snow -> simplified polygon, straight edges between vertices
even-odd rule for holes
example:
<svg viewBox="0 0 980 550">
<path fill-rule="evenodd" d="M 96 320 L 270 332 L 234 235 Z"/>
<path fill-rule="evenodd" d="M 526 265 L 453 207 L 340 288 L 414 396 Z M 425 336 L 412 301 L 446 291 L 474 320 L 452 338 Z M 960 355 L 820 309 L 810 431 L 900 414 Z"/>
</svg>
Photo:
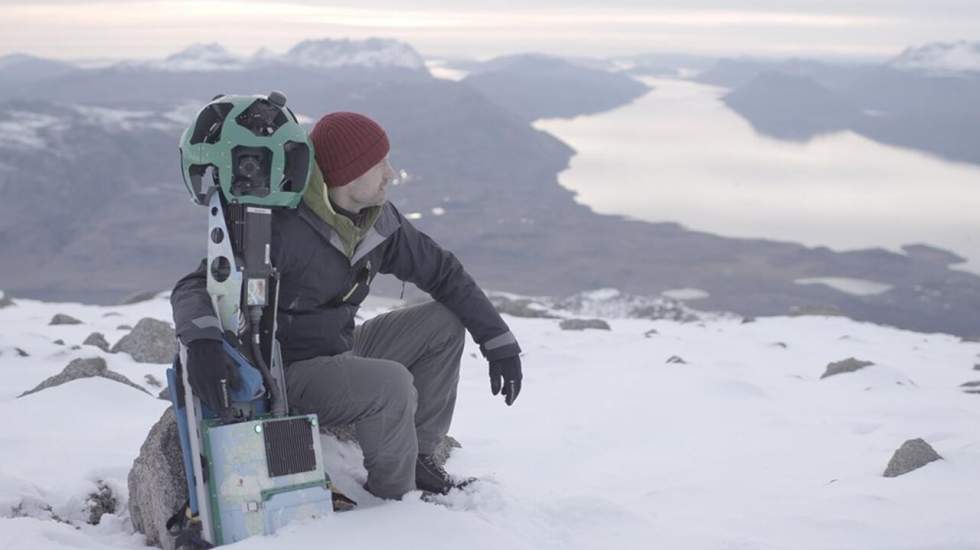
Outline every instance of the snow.
<svg viewBox="0 0 980 550">
<path fill-rule="evenodd" d="M 46 131 L 60 129 L 64 123 L 57 117 L 45 114 L 26 111 L 8 111 L 0 114 L 4 118 L 0 118 L 0 146 L 7 146 L 24 149 L 40 149 L 46 146 L 44 135 Z"/>
<path fill-rule="evenodd" d="M 413 212 L 405 214 L 405 218 L 409 220 L 417 220 L 422 219 L 423 215 L 422 213 L 418 212 Z"/>
<path fill-rule="evenodd" d="M 273 537 L 255 537 L 232 546 L 243 549 L 322 548 L 325 540 L 367 548 L 526 548 L 841 549 L 980 548 L 974 501 L 980 487 L 980 396 L 962 393 L 960 383 L 979 379 L 980 345 L 946 335 L 914 333 L 835 317 L 761 318 L 751 324 L 720 315 L 697 322 L 608 318 L 611 331 L 562 331 L 557 320 L 505 317 L 524 349 L 524 390 L 512 408 L 489 394 L 485 363 L 473 341 L 464 350 L 457 409 L 451 433 L 462 443 L 446 466 L 451 473 L 483 478 L 469 489 L 441 498 L 442 506 L 424 502 L 413 492 L 400 502 L 383 502 L 364 494 L 360 452 L 354 446 L 323 436 L 328 470 L 340 488 L 362 504 L 359 510 L 289 526 Z M 71 349 L 96 329 L 114 343 L 127 331 L 114 328 L 147 317 L 170 319 L 167 296 L 139 304 L 111 307 L 44 303 L 14 298 L 17 305 L 0 309 L 0 450 L 0 548 L 141 548 L 141 536 L 133 533 L 126 509 L 126 474 L 146 434 L 168 403 L 106 379 L 82 379 L 19 399 L 15 398 L 78 357 L 103 356 L 111 369 L 144 386 L 145 373 L 161 378 L 166 365 L 147 365 L 88 346 Z M 905 440 L 922 437 L 945 458 L 896 479 L 881 476 L 892 454 Z M 122 501 L 121 509 L 93 527 L 84 523 L 81 505 L 100 479 L 105 481 Z M 851 357 L 875 363 L 861 371 L 819 379 L 828 363 Z M 610 288 L 587 295 L 596 304 L 631 297 Z M 47 326 L 51 316 L 60 311 L 84 321 L 82 325 Z M 69 526 L 41 513 L 45 504 Z M 29 517 L 11 517 L 17 503 Z M 375 302 L 366 318 L 384 309 Z M 676 354 L 687 364 L 667 364 Z M 20 358 L 15 346 L 31 354 Z"/>
<path fill-rule="evenodd" d="M 892 289 L 892 285 L 864 279 L 841 277 L 814 277 L 797 279 L 793 282 L 802 285 L 821 284 L 847 294 L 858 296 L 871 296 L 885 293 Z"/>
<path fill-rule="evenodd" d="M 451 67 L 446 60 L 441 60 L 433 59 L 425 61 L 425 67 L 434 78 L 453 81 L 460 81 L 468 77 L 469 71 Z"/>
<path fill-rule="evenodd" d="M 938 74 L 970 72 L 980 72 L 980 43 L 974 42 L 961 41 L 950 43 L 932 43 L 916 48 L 909 48 L 889 63 L 892 67 L 903 70 Z"/>
<path fill-rule="evenodd" d="M 445 214 L 445 209 L 441 207 L 435 207 L 431 209 L 431 213 L 436 216 L 440 216 Z"/>
</svg>

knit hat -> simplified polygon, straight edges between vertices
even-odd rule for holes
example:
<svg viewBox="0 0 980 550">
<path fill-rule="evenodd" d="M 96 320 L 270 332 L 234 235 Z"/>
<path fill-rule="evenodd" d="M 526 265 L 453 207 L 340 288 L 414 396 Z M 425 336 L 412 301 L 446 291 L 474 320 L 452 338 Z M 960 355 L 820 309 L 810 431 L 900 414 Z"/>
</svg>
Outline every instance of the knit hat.
<svg viewBox="0 0 980 550">
<path fill-rule="evenodd" d="M 379 124 L 365 115 L 349 112 L 336 112 L 325 115 L 319 120 L 310 133 L 310 140 L 314 148 L 316 161 L 323 174 L 328 187 L 338 187 L 348 184 L 385 158 L 389 151 L 389 142 L 386 134 Z"/>
</svg>

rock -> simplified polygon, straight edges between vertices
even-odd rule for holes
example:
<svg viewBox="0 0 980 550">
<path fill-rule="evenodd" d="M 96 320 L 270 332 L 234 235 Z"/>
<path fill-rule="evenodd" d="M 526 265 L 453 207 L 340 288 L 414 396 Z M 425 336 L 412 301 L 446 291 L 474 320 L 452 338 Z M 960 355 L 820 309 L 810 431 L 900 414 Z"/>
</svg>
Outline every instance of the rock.
<svg viewBox="0 0 980 550">
<path fill-rule="evenodd" d="M 644 337 L 646 338 L 650 338 L 650 337 L 655 335 L 659 335 L 659 332 L 655 329 L 650 329 L 644 333 Z"/>
<path fill-rule="evenodd" d="M 905 441 L 899 449 L 895 451 L 884 473 L 884 477 L 896 477 L 905 474 L 932 462 L 943 458 L 927 443 L 922 438 Z"/>
<path fill-rule="evenodd" d="M 146 545 L 157 545 L 169 550 L 174 548 L 172 537 L 167 532 L 165 523 L 170 516 L 182 506 L 187 498 L 187 490 L 177 425 L 173 407 L 168 407 L 150 431 L 128 476 L 130 518 L 135 529 L 144 534 Z"/>
<path fill-rule="evenodd" d="M 491 295 L 490 299 L 493 304 L 499 313 L 517 317 L 532 318 L 545 318 L 552 319 L 558 317 L 548 312 L 543 305 L 537 303 L 529 299 L 512 299 L 508 297 L 499 295 Z"/>
<path fill-rule="evenodd" d="M 68 315 L 60 313 L 55 314 L 49 323 L 49 325 L 73 325 L 82 324 L 82 321 Z"/>
<path fill-rule="evenodd" d="M 2 514 L 4 517 L 15 518 L 21 517 L 38 519 L 44 521 L 54 521 L 71 525 L 69 522 L 56 514 L 50 504 L 42 501 L 34 497 L 24 497 L 15 505 L 10 508 L 9 513 Z"/>
<path fill-rule="evenodd" d="M 109 350 L 109 344 L 103 335 L 99 332 L 93 332 L 83 341 L 83 345 L 89 345 L 94 346 L 106 352 L 110 351 Z"/>
<path fill-rule="evenodd" d="M 747 317 L 743 317 L 740 323 L 743 324 L 748 324 L 756 322 L 756 318 L 754 317 L 749 316 Z"/>
<path fill-rule="evenodd" d="M 110 487 L 107 486 L 104 481 L 100 480 L 97 484 L 97 490 L 89 495 L 84 507 L 88 514 L 87 522 L 92 525 L 99 525 L 102 515 L 109 513 L 115 513 L 118 503 Z"/>
<path fill-rule="evenodd" d="M 4 291 L 0 291 L 0 309 L 16 305 L 12 298 L 9 294 Z"/>
<path fill-rule="evenodd" d="M 831 363 L 827 365 L 826 370 L 821 377 L 821 379 L 834 375 L 856 371 L 875 364 L 872 362 L 859 360 L 852 357 L 841 361 Z"/>
<path fill-rule="evenodd" d="M 149 393 L 142 387 L 134 383 L 124 376 L 108 369 L 105 361 L 102 357 L 80 358 L 70 362 L 62 372 L 47 379 L 34 388 L 19 395 L 18 398 L 33 394 L 48 388 L 61 385 L 76 379 L 92 377 L 102 377 L 131 386 L 145 393 Z"/>
<path fill-rule="evenodd" d="M 143 318 L 136 325 L 130 333 L 122 338 L 112 347 L 111 352 L 120 352 L 129 353 L 135 361 L 145 363 L 171 363 L 176 352 L 176 336 L 173 328 L 166 322 L 150 318 Z"/>
<path fill-rule="evenodd" d="M 977 370 L 980 371 L 980 364 L 975 364 L 973 368 L 973 370 Z"/>
<path fill-rule="evenodd" d="M 146 374 L 144 378 L 147 385 L 154 387 L 159 388 L 163 387 L 163 385 L 156 377 L 151 374 Z"/>
<path fill-rule="evenodd" d="M 58 345 L 65 345 L 65 341 L 62 339 L 57 339 L 52 342 L 52 343 Z"/>
<path fill-rule="evenodd" d="M 564 319 L 560 321 L 559 325 L 562 330 L 584 330 L 589 329 L 610 330 L 610 327 L 607 322 L 601 319 Z"/>
<path fill-rule="evenodd" d="M 969 381 L 960 385 L 960 387 L 970 388 L 972 387 L 976 387 L 980 386 L 980 381 Z"/>
<path fill-rule="evenodd" d="M 667 359 L 666 363 L 669 364 L 687 364 L 687 363 L 682 357 L 675 355 Z"/>
<path fill-rule="evenodd" d="M 790 308 L 789 315 L 796 317 L 803 316 L 843 316 L 840 310 L 837 306 L 831 305 L 823 306 L 809 305 L 807 306 L 795 306 Z"/>
<path fill-rule="evenodd" d="M 140 291 L 142 292 L 137 292 L 128 296 L 122 301 L 122 305 L 126 305 L 138 303 L 148 301 L 154 299 L 161 291 Z"/>
<path fill-rule="evenodd" d="M 169 389 L 169 386 L 165 387 L 164 386 L 158 394 L 156 398 L 167 401 L 171 401 Z"/>
<path fill-rule="evenodd" d="M 134 328 L 130 325 L 126 324 L 121 324 L 123 325 L 119 325 L 115 328 L 118 330 L 131 330 Z"/>
<path fill-rule="evenodd" d="M 16 354 L 20 357 L 30 357 L 29 353 L 24 350 L 20 348 L 15 348 Z"/>
<path fill-rule="evenodd" d="M 108 312 L 107 312 L 102 315 L 103 318 L 113 317 L 117 317 L 121 316 L 121 314 L 117 312 L 112 311 Z"/>
</svg>

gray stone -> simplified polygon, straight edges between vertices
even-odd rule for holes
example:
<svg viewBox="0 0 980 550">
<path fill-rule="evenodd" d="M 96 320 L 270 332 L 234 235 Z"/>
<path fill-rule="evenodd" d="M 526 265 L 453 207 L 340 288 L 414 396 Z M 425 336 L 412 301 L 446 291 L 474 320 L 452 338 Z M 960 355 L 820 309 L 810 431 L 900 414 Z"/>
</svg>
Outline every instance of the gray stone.
<svg viewBox="0 0 980 550">
<path fill-rule="evenodd" d="M 975 364 L 973 368 L 973 370 L 975 370 L 980 371 L 980 364 Z"/>
<path fill-rule="evenodd" d="M 884 473 L 884 477 L 896 477 L 907 473 L 917 469 L 931 462 L 942 459 L 942 457 L 923 439 L 919 438 L 905 441 L 900 448 L 895 451 Z"/>
<path fill-rule="evenodd" d="M 126 324 L 121 324 L 116 327 L 117 330 L 131 330 L 134 328 L 130 325 Z"/>
<path fill-rule="evenodd" d="M 165 387 L 164 386 L 158 394 L 156 398 L 167 401 L 171 401 L 169 389 L 169 386 Z"/>
<path fill-rule="evenodd" d="M 99 356 L 94 358 L 76 359 L 70 362 L 62 372 L 47 379 L 34 388 L 19 395 L 18 398 L 22 397 L 81 378 L 96 377 L 103 377 L 135 388 L 145 393 L 149 393 L 142 387 L 134 383 L 124 376 L 108 369 L 105 360 Z"/>
<path fill-rule="evenodd" d="M 821 379 L 831 376 L 844 373 L 853 372 L 869 366 L 873 366 L 874 362 L 859 360 L 852 357 L 841 361 L 829 363 L 826 368 L 826 370 L 821 377 Z"/>
<path fill-rule="evenodd" d="M 510 315 L 515 317 L 534 318 L 545 318 L 552 319 L 558 317 L 545 310 L 543 305 L 537 303 L 529 299 L 512 299 L 504 296 L 496 295 L 491 295 L 490 299 L 493 304 L 499 313 Z"/>
<path fill-rule="evenodd" d="M 68 315 L 60 313 L 55 314 L 49 323 L 49 325 L 73 325 L 82 324 L 82 321 Z"/>
<path fill-rule="evenodd" d="M 146 544 L 160 546 L 167 550 L 172 550 L 174 546 L 172 537 L 167 533 L 166 520 L 181 507 L 188 497 L 177 424 L 173 408 L 169 406 L 150 431 L 128 475 L 130 517 L 135 530 L 144 534 Z"/>
<path fill-rule="evenodd" d="M 980 386 L 980 381 L 969 381 L 960 385 L 960 387 L 971 388 Z"/>
<path fill-rule="evenodd" d="M 111 349 L 112 353 L 120 352 L 129 353 L 135 361 L 145 363 L 171 363 L 176 352 L 176 336 L 173 328 L 166 322 L 150 318 L 143 318 L 136 325 L 130 333 L 118 341 Z"/>
<path fill-rule="evenodd" d="M 19 357 L 30 357 L 29 353 L 19 347 L 15 349 Z"/>
<path fill-rule="evenodd" d="M 779 347 L 784 349 L 788 348 L 788 345 L 784 342 L 774 342 L 772 345 L 775 347 Z"/>
<path fill-rule="evenodd" d="M 4 291 L 0 291 L 0 309 L 16 305 L 12 298 L 9 294 Z"/>
<path fill-rule="evenodd" d="M 52 342 L 52 343 L 56 345 L 65 345 L 65 341 L 62 339 L 57 339 Z"/>
<path fill-rule="evenodd" d="M 564 319 L 560 321 L 559 325 L 562 330 L 584 330 L 589 329 L 610 330 L 610 327 L 607 322 L 601 319 Z"/>
<path fill-rule="evenodd" d="M 110 487 L 100 480 L 97 484 L 97 490 L 89 495 L 86 501 L 84 508 L 88 515 L 87 522 L 92 525 L 98 525 L 103 515 L 107 513 L 115 513 L 117 509 L 118 503 Z"/>
<path fill-rule="evenodd" d="M 161 292 L 157 290 L 151 291 L 143 291 L 134 293 L 128 296 L 122 301 L 122 305 L 128 305 L 148 301 L 153 299 Z"/>
<path fill-rule="evenodd" d="M 93 332 L 83 341 L 83 345 L 89 345 L 94 346 L 104 351 L 109 352 L 109 344 L 102 333 L 98 332 Z"/>
<path fill-rule="evenodd" d="M 108 312 L 107 312 L 102 315 L 103 318 L 113 317 L 117 317 L 121 316 L 121 314 L 117 312 L 112 311 Z"/>
<path fill-rule="evenodd" d="M 655 335 L 659 335 L 659 332 L 655 329 L 650 329 L 644 333 L 644 337 L 646 338 L 650 338 Z"/>
<path fill-rule="evenodd" d="M 756 322 L 756 318 L 751 316 L 746 316 L 748 317 L 743 317 L 740 323 L 741 324 L 747 324 L 754 323 Z"/>
<path fill-rule="evenodd" d="M 687 363 L 682 357 L 675 355 L 667 359 L 666 363 L 669 364 L 687 364 Z"/>
<path fill-rule="evenodd" d="M 156 388 L 160 388 L 164 386 L 156 377 L 151 374 L 146 374 L 144 378 L 146 384 Z"/>
</svg>

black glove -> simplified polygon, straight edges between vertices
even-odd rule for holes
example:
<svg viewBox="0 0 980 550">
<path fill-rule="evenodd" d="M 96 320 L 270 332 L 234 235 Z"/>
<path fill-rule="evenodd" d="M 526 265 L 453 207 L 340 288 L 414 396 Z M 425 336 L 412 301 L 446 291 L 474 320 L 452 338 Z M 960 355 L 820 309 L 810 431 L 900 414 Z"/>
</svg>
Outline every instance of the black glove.
<svg viewBox="0 0 980 550">
<path fill-rule="evenodd" d="M 205 405 L 215 413 L 219 413 L 225 409 L 221 383 L 222 379 L 226 380 L 227 389 L 237 388 L 239 383 L 237 367 L 233 361 L 225 352 L 221 341 L 206 339 L 192 341 L 188 346 L 187 361 L 188 376 L 193 391 Z"/>
<path fill-rule="evenodd" d="M 522 375 L 521 363 L 520 356 L 515 356 L 494 360 L 489 363 L 489 372 L 492 394 L 495 395 L 502 393 L 508 406 L 512 405 L 518 396 L 521 389 Z"/>
</svg>

